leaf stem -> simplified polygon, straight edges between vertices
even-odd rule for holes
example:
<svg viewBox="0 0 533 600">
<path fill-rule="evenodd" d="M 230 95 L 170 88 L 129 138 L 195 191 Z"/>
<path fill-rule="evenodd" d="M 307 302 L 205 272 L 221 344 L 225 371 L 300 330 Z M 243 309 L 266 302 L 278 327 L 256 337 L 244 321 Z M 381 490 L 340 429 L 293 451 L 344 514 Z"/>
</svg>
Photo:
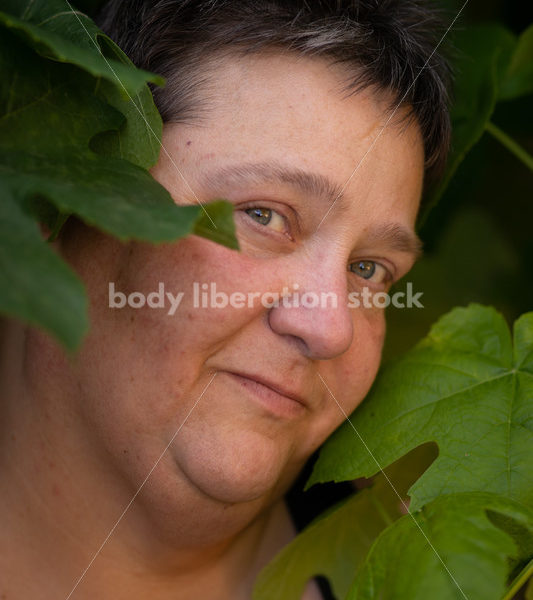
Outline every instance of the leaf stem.
<svg viewBox="0 0 533 600">
<path fill-rule="evenodd" d="M 502 600 L 511 600 L 526 582 L 533 573 L 533 558 L 519 574 L 515 579 L 506 593 Z"/>
<path fill-rule="evenodd" d="M 486 131 L 490 133 L 495 138 L 512 153 L 533 172 L 533 157 L 513 139 L 493 123 L 489 121 L 486 125 Z"/>
</svg>

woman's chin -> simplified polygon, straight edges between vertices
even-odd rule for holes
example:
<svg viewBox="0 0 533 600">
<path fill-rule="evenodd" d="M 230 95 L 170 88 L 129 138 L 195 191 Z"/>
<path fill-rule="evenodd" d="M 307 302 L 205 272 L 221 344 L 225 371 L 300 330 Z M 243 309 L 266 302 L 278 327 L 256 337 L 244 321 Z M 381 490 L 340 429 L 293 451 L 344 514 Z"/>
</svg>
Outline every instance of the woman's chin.
<svg viewBox="0 0 533 600">
<path fill-rule="evenodd" d="M 277 440 L 252 432 L 245 434 L 239 432 L 227 440 L 204 439 L 180 445 L 176 448 L 175 457 L 180 469 L 192 485 L 205 495 L 221 503 L 230 504 L 251 502 L 271 496 L 277 487 L 286 468 L 287 458 L 287 448 Z"/>
</svg>

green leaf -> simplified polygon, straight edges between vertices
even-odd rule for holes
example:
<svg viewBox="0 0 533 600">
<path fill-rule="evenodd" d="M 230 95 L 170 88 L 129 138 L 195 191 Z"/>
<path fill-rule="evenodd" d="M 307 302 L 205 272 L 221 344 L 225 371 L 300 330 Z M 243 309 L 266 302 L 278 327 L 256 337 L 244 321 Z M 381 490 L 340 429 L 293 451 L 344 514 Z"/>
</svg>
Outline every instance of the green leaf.
<svg viewBox="0 0 533 600">
<path fill-rule="evenodd" d="M 533 556 L 533 530 L 525 526 L 521 523 L 506 515 L 488 509 L 487 514 L 490 521 L 501 530 L 505 531 L 514 542 L 518 551 L 509 562 L 509 568 L 510 578 L 519 577 L 525 567 L 526 570 L 529 562 Z"/>
<path fill-rule="evenodd" d="M 19 197 L 37 195 L 46 196 L 61 212 L 77 214 L 88 223 L 124 240 L 133 238 L 154 241 L 170 241 L 191 232 L 200 211 L 200 207 L 177 207 L 166 190 L 153 179 L 148 172 L 126 161 L 97 155 L 88 148 L 91 137 L 100 131 L 118 127 L 123 121 L 123 116 L 87 91 L 87 77 L 77 69 L 68 65 L 58 65 L 36 57 L 30 50 L 5 37 L 0 44 L 0 64 L 3 71 L 8 73 L 11 86 L 0 98 L 0 176 Z"/>
<path fill-rule="evenodd" d="M 533 600 L 533 576 L 529 581 L 525 594 L 525 600 Z"/>
<path fill-rule="evenodd" d="M 0 291 L 0 312 L 40 326 L 53 333 L 70 351 L 77 347 L 88 328 L 87 308 L 88 304 L 83 285 L 71 269 L 55 253 L 43 238 L 35 221 L 24 213 L 8 188 L 0 180 Z"/>
<path fill-rule="evenodd" d="M 103 77 L 123 91 L 125 97 L 136 94 L 149 81 L 161 85 L 165 82 L 161 77 L 136 68 L 116 45 L 98 29 L 91 19 L 82 13 L 74 10 L 67 0 L 7 0 L 3 2 L 0 14 L 0 23 L 19 36 L 43 56 L 62 62 L 73 64 L 97 77 Z M 120 60 L 102 55 L 100 44 L 105 48 L 113 48 L 115 54 L 121 56 Z"/>
<path fill-rule="evenodd" d="M 75 213 L 85 221 L 123 240 L 136 239 L 158 242 L 175 240 L 191 232 L 200 217 L 198 232 L 210 230 L 203 224 L 203 212 L 200 206 L 176 206 L 167 190 L 154 180 L 147 171 L 125 160 L 98 155 L 89 149 L 89 141 L 97 133 L 120 127 L 124 116 L 87 91 L 88 78 L 75 67 L 54 64 L 36 57 L 30 50 L 6 37 L 0 44 L 0 65 L 11 83 L 9 90 L 0 93 L 0 176 L 20 197 L 38 195 L 47 197 L 62 213 Z M 226 214 L 218 230 L 211 225 L 220 239 L 233 240 L 232 224 Z M 43 131 L 55 133 L 43 135 Z"/>
<path fill-rule="evenodd" d="M 524 31 L 519 38 L 518 43 L 511 60 L 501 87 L 500 98 L 506 100 L 514 99 L 527 94 L 533 93 L 533 25 L 532 25 Z"/>
<path fill-rule="evenodd" d="M 478 493 L 467 493 L 441 497 L 414 514 L 404 516 L 385 531 L 377 540 L 357 575 L 346 600 L 400 599 L 419 600 L 465 600 L 500 600 L 505 591 L 507 583 L 509 558 L 514 557 L 518 551 L 510 537 L 487 518 L 487 511 L 497 512 L 518 523 L 533 533 L 533 514 L 520 505 L 498 495 Z"/>
<path fill-rule="evenodd" d="M 119 129 L 105 132 L 93 137 L 91 141 L 91 149 L 100 154 L 111 157 L 122 158 L 146 169 L 154 165 L 158 161 L 161 144 L 162 132 L 162 121 L 153 99 L 150 89 L 145 84 L 136 94 L 129 94 L 125 99 L 122 88 L 103 79 L 99 83 L 97 90 L 98 96 L 115 108 L 126 117 L 125 121 Z M 105 55 L 114 55 L 116 59 L 130 66 L 130 61 L 114 44 Z"/>
<path fill-rule="evenodd" d="M 257 578 L 253 596 L 253 600 L 287 600 L 300 599 L 308 579 L 320 574 L 327 577 L 337 598 L 345 598 L 357 569 L 364 560 L 376 537 L 389 525 L 405 513 L 404 501 L 409 487 L 436 456 L 434 444 L 416 450 L 387 469 L 386 476 L 379 474 L 372 483 L 372 487 L 366 487 L 326 515 L 321 515 L 276 556 Z"/>
<path fill-rule="evenodd" d="M 0 178 L 17 202 L 36 218 L 35 198 L 40 198 L 48 213 L 47 222 L 57 222 L 58 214 L 50 214 L 49 205 L 53 205 L 62 219 L 74 212 L 87 223 L 123 240 L 135 239 L 157 242 L 173 241 L 194 231 L 211 239 L 219 240 L 235 247 L 233 223 L 228 217 L 230 209 L 216 204 L 212 218 L 215 224 L 206 225 L 203 219 L 210 206 L 176 206 L 166 189 L 156 182 L 146 170 L 126 160 L 112 156 L 113 150 L 103 157 L 89 149 L 94 136 L 112 130 L 117 130 L 124 124 L 124 116 L 104 101 L 98 91 L 99 81 L 73 65 L 50 61 L 37 55 L 9 31 L 5 31 L 0 41 L 0 67 L 5 85 L 0 88 Z M 143 165 L 151 162 L 155 154 L 155 146 L 144 154 L 133 147 L 144 144 L 145 138 L 132 130 L 122 139 L 129 149 L 119 153 Z M 77 325 L 72 321 L 71 339 L 79 340 L 86 327 L 82 319 Z M 32 320 L 50 329 L 51 325 L 37 314 Z M 6 301 L 7 312 L 18 315 L 11 301 Z M 55 334 L 64 341 L 66 332 L 56 327 Z M 22 295 L 27 288 L 21 288 L 18 293 Z"/>
<path fill-rule="evenodd" d="M 388 523 L 377 514 L 369 490 L 363 490 L 334 511 L 313 523 L 281 552 L 260 574 L 256 581 L 252 600 L 295 600 L 300 599 L 308 580 L 319 574 L 327 577 L 331 583 L 336 597 L 344 598 L 348 590 L 358 562 L 362 562 L 374 538 Z"/>
<path fill-rule="evenodd" d="M 510 333 L 503 317 L 492 308 L 471 305 L 467 308 L 456 308 L 439 320 L 428 336 L 413 349 L 384 368 L 367 398 L 351 417 L 351 423 L 344 423 L 324 445 L 308 484 L 331 480 L 348 480 L 363 476 L 368 477 L 421 443 L 435 441 L 439 448 L 439 457 L 409 491 L 413 509 L 419 508 L 439 495 L 477 490 L 498 493 L 528 505 L 533 503 L 533 312 L 522 316 L 514 325 L 514 353 Z M 352 425 L 366 443 L 368 450 L 353 431 Z"/>
<path fill-rule="evenodd" d="M 148 169 L 156 163 L 159 157 L 162 133 L 162 122 L 148 87 L 142 88 L 140 92 L 130 97 L 126 101 L 115 86 L 106 81 L 102 81 L 97 91 L 97 95 L 119 111 L 126 117 L 123 124 L 116 129 L 99 133 L 91 139 L 90 147 L 95 153 L 105 156 L 124 159 L 143 168 Z"/>
<path fill-rule="evenodd" d="M 217 200 L 204 206 L 202 211 L 193 228 L 193 233 L 229 247 L 233 249 L 239 249 L 237 238 L 235 236 L 235 226 L 233 216 L 233 205 L 224 200 Z"/>
<path fill-rule="evenodd" d="M 456 33 L 454 40 L 458 56 L 454 63 L 454 69 L 456 73 L 454 96 L 451 108 L 452 130 L 452 143 L 446 171 L 439 184 L 430 191 L 425 201 L 425 205 L 419 219 L 420 223 L 424 221 L 431 209 L 437 204 L 462 160 L 484 133 L 486 125 L 493 113 L 498 95 L 499 88 L 516 42 L 515 37 L 506 29 L 499 25 L 482 25 L 470 27 Z"/>
<path fill-rule="evenodd" d="M 501 600 L 512 600 L 521 596 L 517 596 L 517 594 L 525 584 L 527 587 L 525 594 L 525 600 L 531 600 L 531 586 L 532 585 L 527 586 L 527 585 L 528 579 L 531 584 L 533 573 L 533 557 L 513 581 L 507 590 L 505 595 Z"/>
<path fill-rule="evenodd" d="M 94 90 L 98 97 L 114 107 L 126 117 L 120 128 L 101 133 L 92 140 L 92 150 L 107 156 L 123 158 L 147 169 L 155 164 L 159 154 L 162 126 L 161 119 L 153 101 L 152 95 L 147 85 L 147 81 L 162 83 L 162 79 L 135 68 L 127 56 L 84 15 L 72 9 L 68 2 L 61 0 L 47 2 L 33 0 L 30 4 L 10 3 L 10 15 L 4 15 L 3 21 L 11 30 L 24 38 L 27 43 L 45 56 L 55 58 L 75 65 L 98 77 Z M 12 15 L 23 16 L 24 20 L 15 19 Z M 46 50 L 42 50 L 42 42 L 47 42 Z"/>
</svg>

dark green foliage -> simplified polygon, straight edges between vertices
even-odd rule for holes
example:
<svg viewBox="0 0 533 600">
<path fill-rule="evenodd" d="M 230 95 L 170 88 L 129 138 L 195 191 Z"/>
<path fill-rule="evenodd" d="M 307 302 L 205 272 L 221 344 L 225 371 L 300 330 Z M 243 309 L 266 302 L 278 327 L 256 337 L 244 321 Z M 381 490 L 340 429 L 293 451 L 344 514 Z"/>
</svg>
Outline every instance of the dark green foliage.
<svg viewBox="0 0 533 600">
<path fill-rule="evenodd" d="M 0 93 L 0 179 L 6 200 L 2 207 L 4 223 L 10 234 L 0 238 L 0 252 L 8 268 L 3 270 L 0 297 L 0 310 L 47 329 L 70 349 L 77 347 L 87 329 L 87 304 L 81 283 L 66 265 L 53 255 L 32 219 L 38 219 L 50 226 L 64 221 L 69 214 L 75 214 L 87 223 L 123 240 L 173 241 L 192 232 L 236 248 L 230 205 L 223 202 L 207 206 L 176 206 L 169 194 L 147 171 L 158 159 L 162 124 L 146 82 L 164 83 L 159 77 L 136 69 L 116 45 L 99 31 L 87 16 L 73 11 L 66 0 L 3 3 L 0 19 L 0 68 L 3 83 Z"/>
</svg>

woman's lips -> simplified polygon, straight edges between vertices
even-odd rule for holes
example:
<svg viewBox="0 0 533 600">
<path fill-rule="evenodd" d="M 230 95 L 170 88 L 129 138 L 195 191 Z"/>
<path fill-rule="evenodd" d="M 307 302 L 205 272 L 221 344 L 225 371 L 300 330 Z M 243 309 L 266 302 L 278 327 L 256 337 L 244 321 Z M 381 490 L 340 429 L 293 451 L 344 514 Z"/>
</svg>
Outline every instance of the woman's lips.
<svg viewBox="0 0 533 600">
<path fill-rule="evenodd" d="M 270 411 L 283 416 L 289 416 L 291 417 L 300 415 L 307 410 L 307 406 L 302 396 L 293 391 L 281 386 L 266 379 L 259 375 L 239 373 L 230 371 L 224 371 L 228 376 L 257 397 Z"/>
</svg>

